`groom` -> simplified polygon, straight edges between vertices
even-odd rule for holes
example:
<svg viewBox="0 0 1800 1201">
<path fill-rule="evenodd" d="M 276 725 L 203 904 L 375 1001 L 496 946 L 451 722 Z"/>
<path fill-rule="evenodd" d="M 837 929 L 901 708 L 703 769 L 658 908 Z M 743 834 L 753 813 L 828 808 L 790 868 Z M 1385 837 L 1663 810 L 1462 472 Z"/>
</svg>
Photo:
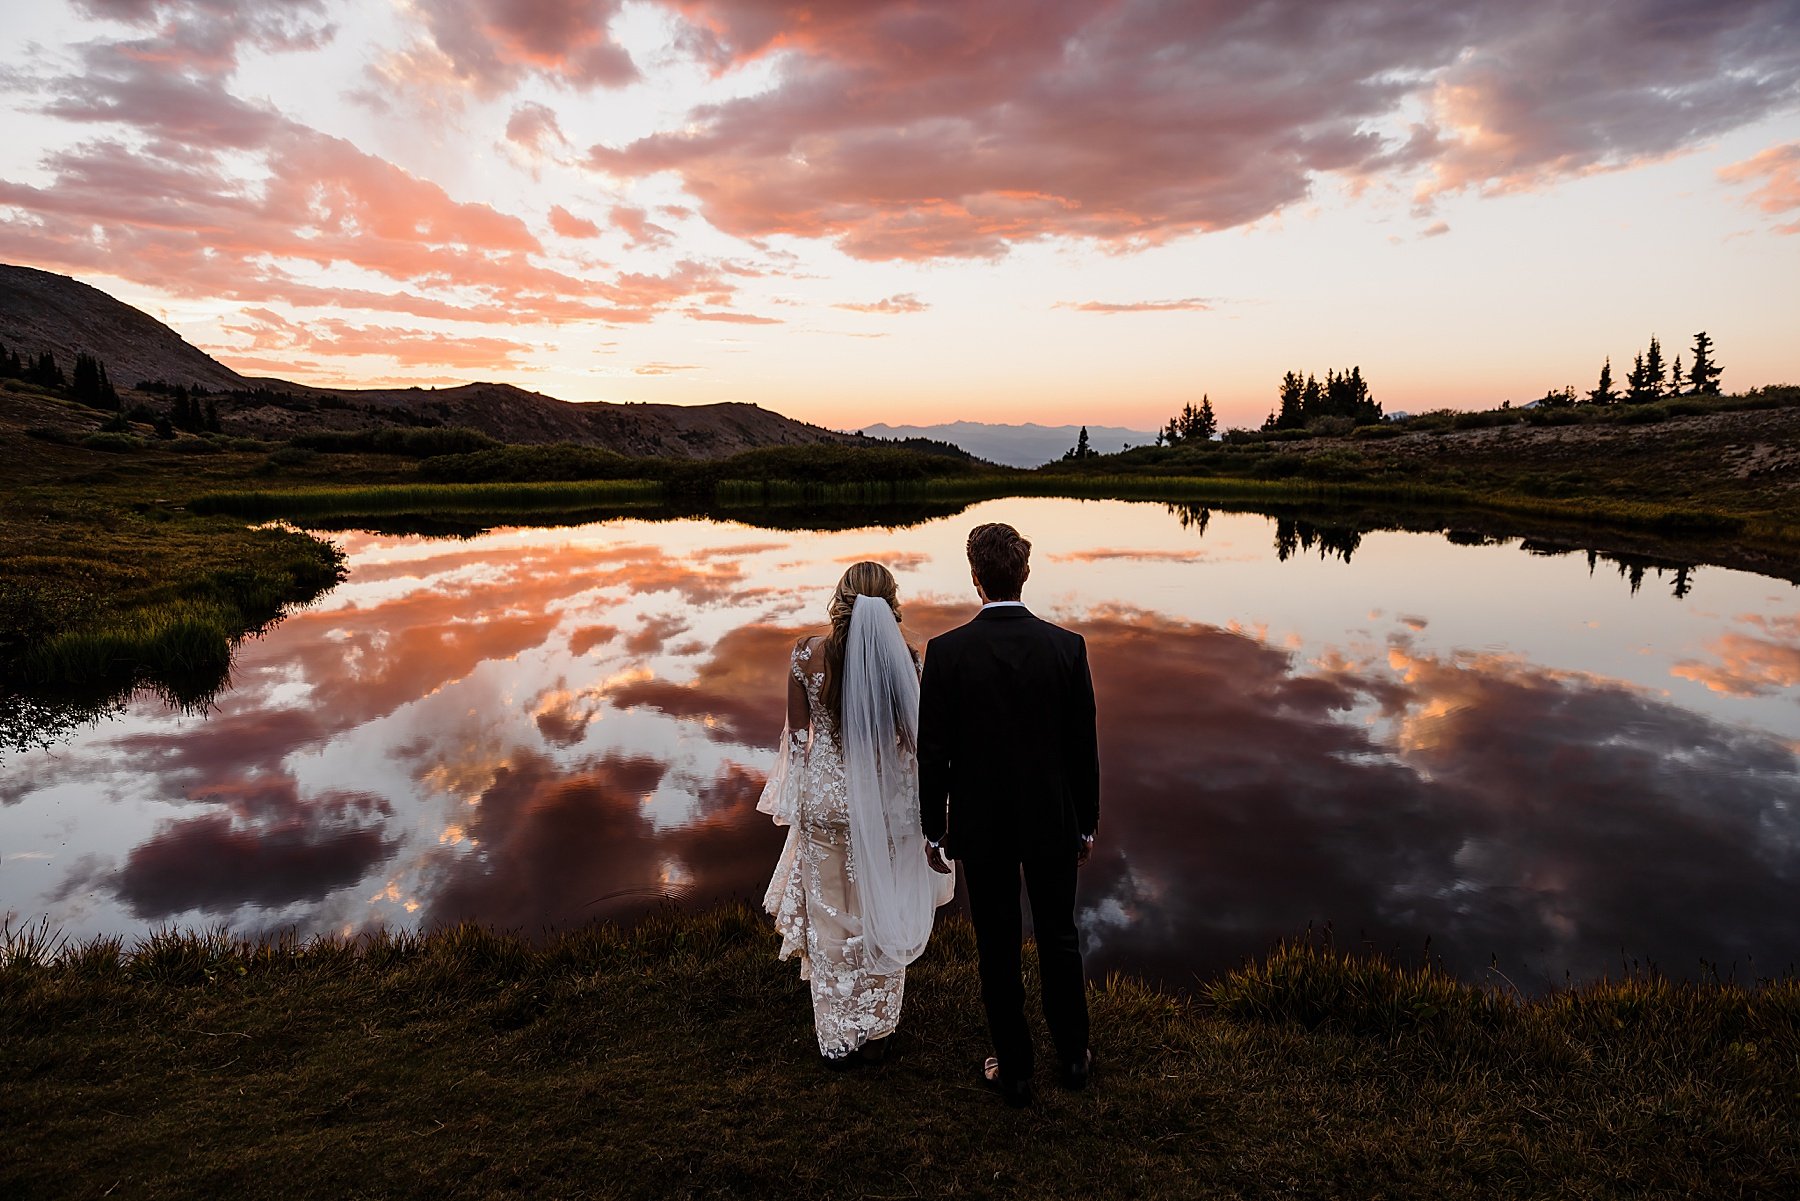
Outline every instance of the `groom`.
<svg viewBox="0 0 1800 1201">
<path fill-rule="evenodd" d="M 1099 787 L 1094 695 L 1082 637 L 1031 615 L 1019 599 L 1029 572 L 1030 543 L 1007 524 L 986 524 L 971 531 L 966 548 L 981 609 L 972 621 L 929 641 L 921 684 L 918 753 L 921 821 L 931 867 L 947 873 L 946 855 L 962 861 L 977 941 L 984 1003 L 995 1053 L 982 1076 L 1016 1107 L 1030 1103 L 1035 1056 L 1025 1017 L 1021 962 L 1021 876 L 1029 901 L 1041 967 L 1042 1002 L 1064 1086 L 1085 1088 L 1092 1063 L 1082 961 L 1075 918 L 1077 870 L 1091 854 L 1098 818 Z"/>
</svg>

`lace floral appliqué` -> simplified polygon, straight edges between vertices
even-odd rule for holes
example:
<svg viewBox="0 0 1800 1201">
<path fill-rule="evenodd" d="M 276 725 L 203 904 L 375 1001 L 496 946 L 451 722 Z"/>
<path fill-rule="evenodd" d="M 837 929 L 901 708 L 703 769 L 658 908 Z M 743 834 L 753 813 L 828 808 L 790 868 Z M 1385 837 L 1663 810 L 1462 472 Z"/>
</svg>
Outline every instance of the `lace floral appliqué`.
<svg viewBox="0 0 1800 1201">
<path fill-rule="evenodd" d="M 802 979 L 810 983 L 818 1042 L 822 1054 L 834 1058 L 846 1055 L 867 1041 L 891 1034 L 897 1025 L 903 1000 L 904 972 L 878 976 L 864 971 L 861 919 L 845 903 L 857 867 L 849 837 L 847 784 L 836 733 L 822 703 L 823 670 L 812 670 L 813 643 L 803 641 L 792 653 L 789 667 L 804 689 L 811 718 L 809 729 L 785 729 L 781 747 L 757 808 L 788 827 L 787 839 L 763 902 L 782 938 L 780 958 L 799 955 Z"/>
</svg>

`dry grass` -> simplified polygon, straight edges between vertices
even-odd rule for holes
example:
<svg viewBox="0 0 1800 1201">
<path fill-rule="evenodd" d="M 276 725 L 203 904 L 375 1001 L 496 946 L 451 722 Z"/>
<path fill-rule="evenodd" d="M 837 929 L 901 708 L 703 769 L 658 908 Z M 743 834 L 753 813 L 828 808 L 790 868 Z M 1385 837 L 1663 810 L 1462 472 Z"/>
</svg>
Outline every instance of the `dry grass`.
<svg viewBox="0 0 1800 1201">
<path fill-rule="evenodd" d="M 888 1063 L 838 1075 L 817 1064 L 805 991 L 760 914 L 729 907 L 694 916 L 663 916 L 629 932 L 590 927 L 530 943 L 475 927 L 362 940 L 250 943 L 165 933 L 129 949 L 112 940 L 60 948 L 39 928 L 34 947 L 0 957 L 0 1114 L 13 1138 L 0 1177 L 6 1197 L 160 1196 L 973 1197 L 1776 1197 L 1800 1175 L 1800 987 L 1624 981 L 1528 1001 L 1317 946 L 1294 945 L 1186 999 L 1116 978 L 1091 989 L 1101 1073 L 1091 1093 L 1065 1094 L 1041 1078 L 1038 1106 L 1011 1112 L 973 1079 L 984 1046 L 970 929 L 951 919 L 909 975 L 906 1018 Z"/>
</svg>

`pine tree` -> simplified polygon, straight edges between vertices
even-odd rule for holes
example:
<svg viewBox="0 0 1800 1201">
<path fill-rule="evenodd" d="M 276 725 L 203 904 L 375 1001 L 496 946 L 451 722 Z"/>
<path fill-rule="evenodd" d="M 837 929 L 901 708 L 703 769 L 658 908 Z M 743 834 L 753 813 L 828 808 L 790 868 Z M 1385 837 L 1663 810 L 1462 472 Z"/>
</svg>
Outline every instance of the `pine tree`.
<svg viewBox="0 0 1800 1201">
<path fill-rule="evenodd" d="M 1323 392 L 1317 380 L 1309 373 L 1301 394 L 1299 428 L 1303 428 L 1316 416 L 1320 415 L 1323 408 Z"/>
<path fill-rule="evenodd" d="M 1087 428 L 1084 424 L 1080 429 L 1077 444 L 1075 449 L 1077 458 L 1084 459 L 1092 455 L 1089 434 Z"/>
<path fill-rule="evenodd" d="M 1596 405 L 1613 405 L 1618 398 L 1614 390 L 1609 356 L 1606 357 L 1601 370 L 1596 388 L 1590 391 L 1587 396 L 1588 403 Z"/>
<path fill-rule="evenodd" d="M 1669 377 L 1669 385 L 1666 394 L 1673 398 L 1682 394 L 1683 371 L 1679 353 L 1675 359 Z"/>
<path fill-rule="evenodd" d="M 1720 395 L 1718 379 L 1722 372 L 1712 359 L 1712 339 L 1702 330 L 1694 336 L 1693 362 L 1688 375 L 1692 392 L 1699 395 Z"/>
<path fill-rule="evenodd" d="M 206 430 L 213 433 L 221 432 L 221 425 L 215 402 L 209 397 L 205 402 L 203 422 Z"/>
<path fill-rule="evenodd" d="M 70 388 L 73 399 L 80 403 L 95 407 L 99 406 L 99 382 L 96 360 L 90 355 L 78 352 L 73 366 Z"/>
<path fill-rule="evenodd" d="M 1203 441 L 1210 442 L 1217 431 L 1217 421 L 1215 413 L 1210 403 L 1209 395 L 1203 393 L 1203 401 L 1197 414 L 1196 435 Z"/>
<path fill-rule="evenodd" d="M 1279 391 L 1279 405 L 1274 418 L 1274 424 L 1265 428 L 1297 428 L 1304 425 L 1304 417 L 1302 409 L 1304 385 L 1298 374 L 1291 371 L 1284 374 Z"/>
<path fill-rule="evenodd" d="M 1666 370 L 1659 341 L 1653 334 L 1645 355 L 1646 387 L 1650 400 L 1660 399 L 1664 394 L 1665 388 Z"/>
<path fill-rule="evenodd" d="M 1654 398 L 1648 386 L 1648 374 L 1643 353 L 1639 352 L 1634 359 L 1634 366 L 1627 376 L 1627 392 L 1625 398 L 1629 403 L 1643 403 Z"/>
</svg>

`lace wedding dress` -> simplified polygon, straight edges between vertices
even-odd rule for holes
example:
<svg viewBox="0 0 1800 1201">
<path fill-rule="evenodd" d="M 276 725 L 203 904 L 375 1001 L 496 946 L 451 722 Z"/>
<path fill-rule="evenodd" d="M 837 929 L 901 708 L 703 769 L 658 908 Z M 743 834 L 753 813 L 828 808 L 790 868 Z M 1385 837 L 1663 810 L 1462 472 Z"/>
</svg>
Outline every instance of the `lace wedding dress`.
<svg viewBox="0 0 1800 1201">
<path fill-rule="evenodd" d="M 789 831 L 764 901 L 782 938 L 780 959 L 799 955 L 802 977 L 810 986 L 820 1053 L 835 1060 L 896 1030 L 903 1000 L 905 965 L 924 949 L 935 907 L 950 899 L 954 878 L 932 872 L 925 864 L 916 806 L 916 760 L 910 749 L 916 736 L 918 665 L 907 650 L 885 601 L 860 596 L 846 655 L 844 725 L 852 728 L 843 739 L 822 699 L 825 678 L 821 639 L 802 640 L 790 654 L 790 672 L 804 695 L 807 720 L 803 728 L 791 717 L 758 807 Z M 878 625 L 869 606 L 877 606 L 887 619 Z M 899 709 L 899 730 L 891 717 Z"/>
</svg>

